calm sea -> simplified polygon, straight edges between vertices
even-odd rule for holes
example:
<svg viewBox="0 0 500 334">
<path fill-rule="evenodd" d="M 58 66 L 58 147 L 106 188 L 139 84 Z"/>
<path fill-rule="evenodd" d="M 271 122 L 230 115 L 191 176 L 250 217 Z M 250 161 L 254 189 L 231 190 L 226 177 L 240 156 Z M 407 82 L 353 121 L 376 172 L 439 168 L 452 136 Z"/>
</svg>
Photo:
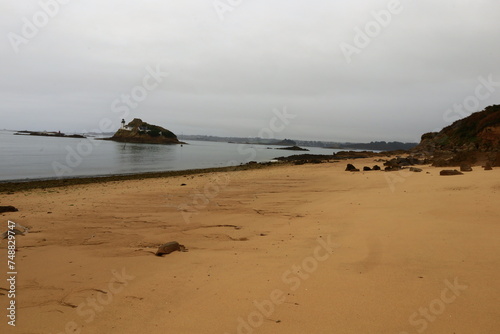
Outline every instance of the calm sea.
<svg viewBox="0 0 500 334">
<path fill-rule="evenodd" d="M 171 171 L 231 166 L 252 161 L 262 162 L 271 160 L 277 157 L 304 153 L 317 154 L 331 154 L 337 150 L 316 148 L 309 148 L 310 152 L 301 152 L 276 150 L 277 146 L 247 145 L 197 141 L 189 141 L 187 145 L 158 145 L 119 143 L 108 141 L 101 141 L 94 138 L 82 139 L 14 135 L 12 131 L 0 131 L 0 181 L 44 179 L 127 174 L 147 172 Z"/>
</svg>

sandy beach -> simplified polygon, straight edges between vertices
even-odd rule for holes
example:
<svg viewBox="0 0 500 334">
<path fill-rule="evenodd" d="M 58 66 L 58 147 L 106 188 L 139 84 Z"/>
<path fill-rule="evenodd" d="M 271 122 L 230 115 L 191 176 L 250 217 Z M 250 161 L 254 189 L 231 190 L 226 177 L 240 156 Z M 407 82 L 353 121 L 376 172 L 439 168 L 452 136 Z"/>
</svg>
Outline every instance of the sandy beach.
<svg viewBox="0 0 500 334">
<path fill-rule="evenodd" d="M 1 333 L 7 333 L 330 333 L 483 333 L 498 333 L 500 329 L 500 206 L 500 167 L 488 172 L 476 166 L 473 172 L 458 176 L 439 176 L 440 168 L 424 166 L 422 173 L 373 171 L 367 172 L 344 172 L 347 162 L 359 167 L 375 165 L 374 158 L 351 161 L 297 166 L 289 165 L 253 170 L 122 181 L 20 191 L 0 194 L 0 205 L 14 205 L 20 212 L 2 214 L 1 232 L 6 231 L 8 219 L 31 229 L 25 236 L 16 235 L 16 327 L 8 325 L 9 284 L 4 278 L 0 283 Z M 159 245 L 175 240 L 186 246 L 189 252 L 176 252 L 160 257 L 154 255 Z M 2 276 L 7 277 L 7 241 L 2 239 L 0 248 Z"/>
</svg>

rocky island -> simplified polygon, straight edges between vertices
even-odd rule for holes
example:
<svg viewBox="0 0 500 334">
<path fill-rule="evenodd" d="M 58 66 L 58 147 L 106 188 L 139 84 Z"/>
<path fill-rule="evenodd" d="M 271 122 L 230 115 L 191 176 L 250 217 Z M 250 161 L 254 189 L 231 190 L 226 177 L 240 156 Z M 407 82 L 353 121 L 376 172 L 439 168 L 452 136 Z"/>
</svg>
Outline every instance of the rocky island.
<svg viewBox="0 0 500 334">
<path fill-rule="evenodd" d="M 277 148 L 275 148 L 279 150 L 283 150 L 300 151 L 310 151 L 307 149 L 296 146 L 290 146 L 292 147 Z"/>
<path fill-rule="evenodd" d="M 20 131 L 14 134 L 17 135 L 22 135 L 39 136 L 50 137 L 71 138 L 75 138 L 79 139 L 86 138 L 85 136 L 76 134 L 71 135 L 67 135 L 59 131 L 57 132 L 51 132 L 45 131 L 41 132 L 31 131 Z"/>
<path fill-rule="evenodd" d="M 125 120 L 122 120 L 122 127 L 110 138 L 106 138 L 103 140 L 109 140 L 118 142 L 131 143 L 160 144 L 182 144 L 174 133 L 160 126 L 149 124 L 135 117 L 129 124 L 125 125 Z"/>
</svg>

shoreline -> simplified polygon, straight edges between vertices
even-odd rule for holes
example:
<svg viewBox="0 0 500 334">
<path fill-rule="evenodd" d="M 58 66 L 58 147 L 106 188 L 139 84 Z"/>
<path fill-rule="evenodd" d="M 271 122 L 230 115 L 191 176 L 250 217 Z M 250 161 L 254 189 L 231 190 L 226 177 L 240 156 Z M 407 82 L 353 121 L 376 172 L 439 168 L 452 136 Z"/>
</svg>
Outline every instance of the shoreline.
<svg viewBox="0 0 500 334">
<path fill-rule="evenodd" d="M 12 194 L 18 191 L 22 191 L 36 189 L 53 188 L 67 186 L 100 183 L 105 183 L 118 181 L 137 180 L 160 178 L 167 178 L 208 173 L 217 173 L 258 169 L 290 165 L 318 164 L 323 163 L 334 163 L 344 161 L 370 159 L 379 158 L 377 162 L 393 160 L 398 159 L 403 156 L 411 156 L 411 151 L 398 150 L 396 151 L 384 151 L 380 152 L 368 151 L 341 151 L 332 155 L 304 154 L 298 154 L 287 156 L 277 157 L 270 161 L 259 162 L 253 161 L 234 166 L 188 169 L 172 171 L 148 172 L 144 172 L 125 174 L 81 176 L 66 178 L 15 180 L 0 180 L 0 194 L 5 193 Z M 419 162 L 409 164 L 404 166 L 425 165 L 423 164 L 432 163 L 432 160 L 423 159 Z M 452 167 L 456 165 L 448 166 L 433 166 L 437 168 Z M 405 170 L 401 166 L 391 171 Z M 475 166 L 478 164 L 471 164 Z"/>
<path fill-rule="evenodd" d="M 48 179 L 38 179 L 22 181 L 17 180 L 9 181 L 0 181 L 0 193 L 12 193 L 22 191 L 37 189 L 54 188 L 68 186 L 89 184 L 110 183 L 108 182 L 135 180 L 161 178 L 168 178 L 181 176 L 202 174 L 209 173 L 217 173 L 267 168 L 274 166 L 289 164 L 285 162 L 279 163 L 248 163 L 243 165 L 223 167 L 219 167 L 199 169 L 191 169 L 175 171 L 153 172 L 148 172 L 128 174 L 97 176 L 87 176 L 70 178 Z"/>
<path fill-rule="evenodd" d="M 16 180 L 0 180 L 0 193 L 11 193 L 28 190 L 36 189 L 53 188 L 76 185 L 113 182 L 117 181 L 138 180 L 144 179 L 163 178 L 209 173 L 238 171 L 274 167 L 286 165 L 311 164 L 330 162 L 339 162 L 354 159 L 354 160 L 367 158 L 380 157 L 388 158 L 398 155 L 408 154 L 408 152 L 402 151 L 373 152 L 367 151 L 341 151 L 334 155 L 299 154 L 283 157 L 275 157 L 276 162 L 267 161 L 265 162 L 258 162 L 252 161 L 236 166 L 217 167 L 196 169 L 189 169 L 174 171 L 146 172 L 125 174 L 85 176 L 80 176 L 69 178 L 63 178 Z"/>
</svg>

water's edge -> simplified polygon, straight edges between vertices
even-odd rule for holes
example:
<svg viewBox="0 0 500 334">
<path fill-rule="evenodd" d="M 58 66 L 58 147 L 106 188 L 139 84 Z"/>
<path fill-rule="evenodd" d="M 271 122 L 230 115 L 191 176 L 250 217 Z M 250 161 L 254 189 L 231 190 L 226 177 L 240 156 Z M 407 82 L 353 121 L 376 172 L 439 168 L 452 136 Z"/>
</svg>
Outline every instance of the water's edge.
<svg viewBox="0 0 500 334">
<path fill-rule="evenodd" d="M 65 186 L 79 185 L 100 183 L 104 183 L 120 181 L 148 179 L 155 178 L 165 178 L 210 173 L 218 173 L 270 168 L 286 165 L 290 163 L 282 162 L 283 163 L 261 164 L 247 164 L 238 166 L 209 168 L 203 169 L 193 169 L 177 171 L 157 172 L 136 173 L 123 175 L 104 176 L 80 177 L 60 179 L 30 180 L 19 182 L 4 181 L 0 182 L 0 193 L 11 193 L 28 190 L 53 188 Z"/>
</svg>

